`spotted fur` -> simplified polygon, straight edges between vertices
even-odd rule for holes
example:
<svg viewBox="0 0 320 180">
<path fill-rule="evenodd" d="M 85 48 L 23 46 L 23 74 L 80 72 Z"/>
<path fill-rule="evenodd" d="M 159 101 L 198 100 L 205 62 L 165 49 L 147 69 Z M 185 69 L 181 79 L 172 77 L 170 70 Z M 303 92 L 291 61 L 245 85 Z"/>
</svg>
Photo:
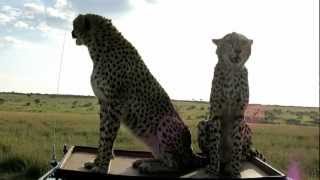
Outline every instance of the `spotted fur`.
<svg viewBox="0 0 320 180">
<path fill-rule="evenodd" d="M 93 163 L 87 163 L 86 166 L 93 166 L 93 171 L 104 173 L 108 171 L 109 163 L 113 156 L 112 151 L 114 141 L 121 123 L 130 129 L 132 133 L 145 143 L 150 149 L 154 155 L 155 159 L 137 161 L 132 165 L 143 173 L 154 173 L 178 171 L 182 169 L 194 166 L 201 163 L 201 158 L 195 155 L 191 148 L 191 135 L 189 130 L 176 111 L 169 97 L 165 91 L 150 72 L 142 60 L 138 52 L 130 42 L 126 40 L 111 22 L 112 21 L 99 15 L 89 14 L 84 15 L 79 15 L 74 21 L 72 35 L 76 40 L 77 45 L 84 45 L 88 48 L 93 64 L 93 71 L 91 77 L 91 83 L 93 90 L 99 101 L 100 105 L 100 137 L 97 157 Z"/>
<path fill-rule="evenodd" d="M 250 55 L 251 51 L 252 40 L 247 39 L 245 36 L 237 33 L 231 33 L 220 39 L 213 40 L 217 47 L 218 62 L 215 69 L 210 98 L 210 112 L 208 121 L 201 121 L 198 125 L 198 140 L 200 148 L 204 153 L 208 155 L 210 163 L 207 168 L 207 172 L 215 176 L 224 175 L 236 177 L 240 176 L 241 161 L 250 159 L 254 156 L 258 156 L 264 160 L 263 156 L 259 153 L 251 149 L 252 144 L 251 139 L 251 130 L 244 120 L 244 113 L 249 101 L 248 72 L 244 65 Z"/>
</svg>

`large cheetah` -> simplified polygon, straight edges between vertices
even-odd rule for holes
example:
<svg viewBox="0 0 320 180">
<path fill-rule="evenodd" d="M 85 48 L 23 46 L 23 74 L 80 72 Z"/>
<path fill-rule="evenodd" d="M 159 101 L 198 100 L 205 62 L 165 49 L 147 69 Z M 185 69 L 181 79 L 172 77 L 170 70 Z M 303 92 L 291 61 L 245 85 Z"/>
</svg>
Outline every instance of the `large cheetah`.
<svg viewBox="0 0 320 180">
<path fill-rule="evenodd" d="M 92 166 L 91 171 L 96 172 L 105 173 L 108 171 L 109 163 L 113 156 L 112 151 L 114 142 L 121 122 L 136 136 L 146 144 L 152 152 L 155 159 L 139 160 L 133 163 L 133 167 L 138 169 L 142 173 L 150 173 L 173 172 L 188 168 L 202 164 L 202 158 L 193 153 L 191 146 L 191 135 L 189 130 L 176 111 L 169 97 L 165 91 L 147 68 L 135 47 L 127 40 L 123 36 L 112 23 L 111 20 L 98 15 L 90 14 L 76 16 L 73 22 L 72 38 L 76 38 L 76 45 L 84 45 L 88 48 L 93 64 L 93 71 L 91 77 L 91 82 L 92 88 L 100 103 L 100 137 L 97 156 L 93 163 L 89 162 L 85 164 L 86 168 Z"/>
<path fill-rule="evenodd" d="M 254 156 L 258 156 L 264 160 L 263 156 L 251 148 L 252 144 L 251 139 L 251 130 L 244 120 L 244 113 L 249 100 L 249 96 L 248 75 L 246 67 L 244 65 L 248 59 L 251 53 L 251 46 L 253 41 L 240 34 L 234 32 L 229 34 L 228 34 L 221 39 L 214 39 L 213 41 L 217 46 L 218 63 L 215 68 L 210 98 L 210 102 L 209 117 L 208 121 L 201 121 L 198 125 L 198 140 L 200 148 L 209 158 L 209 164 L 207 168 L 207 172 L 214 176 L 224 175 L 238 177 L 240 174 L 241 160 L 247 160 Z"/>
</svg>

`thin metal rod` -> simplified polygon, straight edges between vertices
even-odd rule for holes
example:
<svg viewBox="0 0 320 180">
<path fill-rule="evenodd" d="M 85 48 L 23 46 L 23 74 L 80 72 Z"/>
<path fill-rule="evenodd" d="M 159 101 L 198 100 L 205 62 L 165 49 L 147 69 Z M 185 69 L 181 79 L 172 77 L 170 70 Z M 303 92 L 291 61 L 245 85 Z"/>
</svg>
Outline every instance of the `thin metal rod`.
<svg viewBox="0 0 320 180">
<path fill-rule="evenodd" d="M 64 36 L 62 48 L 60 59 L 59 69 L 57 83 L 57 87 L 56 94 L 59 94 L 60 86 L 60 82 L 62 69 L 63 61 L 64 52 L 65 44 L 66 37 L 66 33 L 65 31 Z"/>
</svg>

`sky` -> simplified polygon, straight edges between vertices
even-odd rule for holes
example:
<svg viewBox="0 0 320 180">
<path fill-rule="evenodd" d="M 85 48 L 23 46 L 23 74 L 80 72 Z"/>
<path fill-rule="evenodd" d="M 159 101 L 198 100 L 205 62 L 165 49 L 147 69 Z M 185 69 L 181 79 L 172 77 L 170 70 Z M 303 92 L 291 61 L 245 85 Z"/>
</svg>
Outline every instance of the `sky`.
<svg viewBox="0 0 320 180">
<path fill-rule="evenodd" d="M 63 94 L 93 95 L 90 83 L 90 76 L 92 69 L 92 62 L 89 56 L 87 48 L 83 46 L 77 46 L 71 36 L 72 24 L 73 19 L 80 13 L 94 13 L 110 18 L 119 31 L 136 47 L 151 72 L 164 88 L 172 99 L 187 100 L 200 100 L 209 101 L 214 68 L 218 60 L 215 52 L 217 47 L 210 40 L 220 38 L 231 32 L 238 32 L 253 40 L 252 53 L 246 64 L 249 74 L 250 103 L 297 106 L 308 106 L 319 107 L 319 0 L 174 0 L 92 0 L 88 1 L 78 0 L 0 0 L 0 92 L 11 92 Z"/>
</svg>

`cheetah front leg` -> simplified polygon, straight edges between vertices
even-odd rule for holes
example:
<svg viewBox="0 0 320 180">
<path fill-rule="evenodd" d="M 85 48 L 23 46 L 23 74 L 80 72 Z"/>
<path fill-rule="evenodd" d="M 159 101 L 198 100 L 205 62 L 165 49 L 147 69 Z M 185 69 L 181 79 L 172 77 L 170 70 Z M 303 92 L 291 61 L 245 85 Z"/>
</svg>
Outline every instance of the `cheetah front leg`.
<svg viewBox="0 0 320 180">
<path fill-rule="evenodd" d="M 90 169 L 91 172 L 103 173 L 107 173 L 108 172 L 110 160 L 113 158 L 112 150 L 114 141 L 116 137 L 118 130 L 120 126 L 120 115 L 113 106 L 107 104 L 102 102 L 101 104 L 100 102 L 100 135 L 97 158 L 93 161 L 95 162 L 87 162 L 84 166 L 89 169 Z"/>
<path fill-rule="evenodd" d="M 234 177 L 240 177 L 240 172 L 242 156 L 242 139 L 241 128 L 241 124 L 243 120 L 243 116 L 239 116 L 235 118 L 235 122 L 233 123 L 232 136 L 232 144 L 231 157 L 231 161 L 227 163 L 223 171 L 223 174 Z"/>
<path fill-rule="evenodd" d="M 209 160 L 209 164 L 207 167 L 206 171 L 210 176 L 217 177 L 219 176 L 220 168 L 220 153 L 221 125 L 221 119 L 217 117 L 214 117 L 214 119 L 210 120 L 206 123 L 207 129 L 206 127 L 207 133 L 206 131 L 207 139 L 207 147 Z"/>
<path fill-rule="evenodd" d="M 208 142 L 208 125 L 207 127 L 208 121 L 200 121 L 197 126 L 198 132 L 197 136 L 198 140 L 198 144 L 200 149 L 205 155 L 206 156 L 208 157 L 209 151 L 208 144 L 207 146 Z"/>
</svg>

